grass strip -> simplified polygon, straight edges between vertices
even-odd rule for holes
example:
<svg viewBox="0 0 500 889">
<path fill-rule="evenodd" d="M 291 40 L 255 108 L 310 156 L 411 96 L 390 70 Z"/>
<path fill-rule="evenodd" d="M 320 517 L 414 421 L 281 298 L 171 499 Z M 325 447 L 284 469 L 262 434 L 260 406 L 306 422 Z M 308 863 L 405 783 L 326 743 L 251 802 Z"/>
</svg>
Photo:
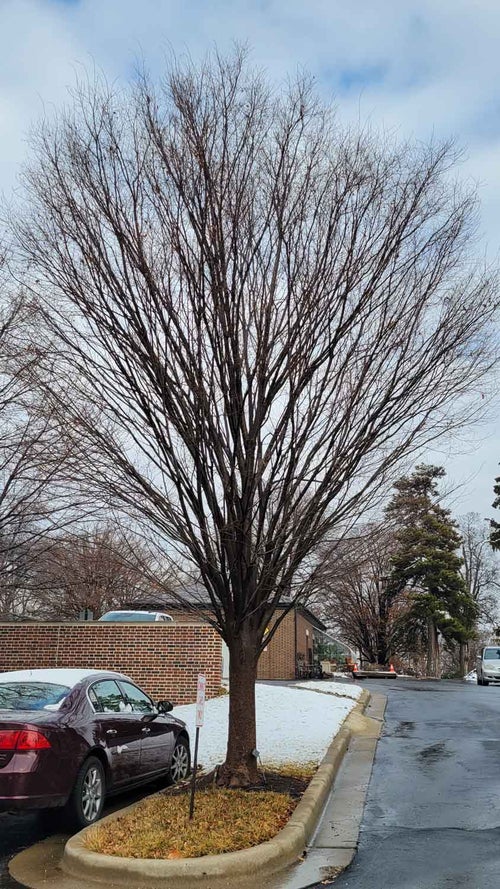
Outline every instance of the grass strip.
<svg viewBox="0 0 500 889">
<path fill-rule="evenodd" d="M 89 850 L 110 855 L 134 858 L 173 859 L 205 856 L 249 848 L 272 838 L 284 827 L 298 801 L 288 794 L 264 790 L 260 791 L 231 790 L 213 787 L 197 792 L 195 816 L 191 822 L 188 817 L 189 797 L 187 793 L 179 795 L 158 794 L 137 805 L 133 811 L 106 824 L 96 826 L 87 836 L 86 845 Z"/>
</svg>

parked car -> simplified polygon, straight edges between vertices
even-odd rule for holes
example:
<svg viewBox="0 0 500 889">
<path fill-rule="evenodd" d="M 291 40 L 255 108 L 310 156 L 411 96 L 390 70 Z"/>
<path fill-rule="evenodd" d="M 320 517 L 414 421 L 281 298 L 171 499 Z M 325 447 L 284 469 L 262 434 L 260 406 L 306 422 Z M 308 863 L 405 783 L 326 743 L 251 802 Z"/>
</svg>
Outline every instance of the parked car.
<svg viewBox="0 0 500 889">
<path fill-rule="evenodd" d="M 476 659 L 477 681 L 477 685 L 489 685 L 490 682 L 500 682 L 500 646 L 496 645 L 492 646 L 487 646 L 482 649 Z"/>
<path fill-rule="evenodd" d="M 72 823 L 79 827 L 89 826 L 100 817 L 106 797 L 164 776 L 172 783 L 187 777 L 190 770 L 189 736 L 184 722 L 170 715 L 173 705 L 165 700 L 156 703 L 127 676 L 115 672 L 73 669 L 38 669 L 0 673 L 0 811 L 25 810 L 65 807 Z"/>
<path fill-rule="evenodd" d="M 107 612 L 99 618 L 99 622 L 173 622 L 173 617 L 167 613 L 150 611 L 117 610 Z"/>
</svg>

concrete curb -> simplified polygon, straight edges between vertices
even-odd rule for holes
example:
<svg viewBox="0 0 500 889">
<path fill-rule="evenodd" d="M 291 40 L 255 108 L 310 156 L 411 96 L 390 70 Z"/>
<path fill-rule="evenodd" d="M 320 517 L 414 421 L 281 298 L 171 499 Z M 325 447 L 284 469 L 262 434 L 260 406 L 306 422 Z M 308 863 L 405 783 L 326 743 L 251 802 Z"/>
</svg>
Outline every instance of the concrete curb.
<svg viewBox="0 0 500 889">
<path fill-rule="evenodd" d="M 313 833 L 351 738 L 361 730 L 366 718 L 363 714 L 370 700 L 370 693 L 364 689 L 358 701 L 334 739 L 302 798 L 285 827 L 272 839 L 251 849 L 194 859 L 162 860 L 121 858 L 92 852 L 84 848 L 85 836 L 94 828 L 87 828 L 69 839 L 64 849 L 62 868 L 66 874 L 83 882 L 91 881 L 109 886 L 114 883 L 136 889 L 184 889 L 188 887 L 214 887 L 228 885 L 228 878 L 245 877 L 258 873 L 260 878 L 265 874 L 272 874 L 295 862 L 302 853 Z M 109 823 L 135 808 L 136 804 L 105 817 L 101 823 Z"/>
<path fill-rule="evenodd" d="M 357 714 L 352 717 L 356 722 L 349 749 L 334 784 L 305 859 L 298 867 L 290 870 L 289 880 L 268 889 L 305 889 L 332 882 L 352 863 L 357 851 L 361 824 L 378 742 L 382 731 L 387 698 L 379 693 L 374 693 L 364 715 Z"/>
</svg>

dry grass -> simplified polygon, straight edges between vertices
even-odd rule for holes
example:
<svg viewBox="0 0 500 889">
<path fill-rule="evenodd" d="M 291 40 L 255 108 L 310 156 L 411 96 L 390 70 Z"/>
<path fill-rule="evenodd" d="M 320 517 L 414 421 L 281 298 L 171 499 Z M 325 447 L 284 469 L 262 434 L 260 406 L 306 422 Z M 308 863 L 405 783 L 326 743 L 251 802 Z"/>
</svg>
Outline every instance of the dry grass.
<svg viewBox="0 0 500 889">
<path fill-rule="evenodd" d="M 266 761 L 263 770 L 264 775 L 269 771 L 275 774 L 279 774 L 285 777 L 295 778 L 300 780 L 309 781 L 318 768 L 318 764 L 315 760 L 304 763 L 286 762 L 275 763 Z"/>
<path fill-rule="evenodd" d="M 171 859 L 202 856 L 240 850 L 254 846 L 271 838 L 285 825 L 297 802 L 287 794 L 267 791 L 248 791 L 211 788 L 197 792 L 194 821 L 188 821 L 189 794 L 175 795 L 159 794 L 141 803 L 131 812 L 107 824 L 96 826 L 89 834 L 86 845 L 92 851 L 111 855 L 136 858 Z"/>
</svg>

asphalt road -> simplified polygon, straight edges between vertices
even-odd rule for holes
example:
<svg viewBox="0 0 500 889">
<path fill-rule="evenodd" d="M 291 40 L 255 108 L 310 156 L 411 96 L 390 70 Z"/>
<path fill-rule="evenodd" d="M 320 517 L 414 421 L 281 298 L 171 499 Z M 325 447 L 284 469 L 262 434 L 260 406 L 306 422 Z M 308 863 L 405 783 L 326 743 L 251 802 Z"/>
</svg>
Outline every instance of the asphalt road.
<svg viewBox="0 0 500 889">
<path fill-rule="evenodd" d="M 459 682 L 415 682 L 396 680 L 385 682 L 366 682 L 366 687 L 385 693 L 388 697 L 385 728 L 378 747 L 361 828 L 358 852 L 352 864 L 334 884 L 335 889 L 447 889 L 489 889 L 499 883 L 500 865 L 500 686 L 479 687 L 475 684 Z"/>
<path fill-rule="evenodd" d="M 16 853 L 49 835 L 50 831 L 50 826 L 42 824 L 41 820 L 35 815 L 14 815 L 1 813 L 0 818 L 0 888 L 5 889 L 19 889 L 19 884 L 9 876 L 7 868 L 8 860 Z"/>
<path fill-rule="evenodd" d="M 49 822 L 35 814 L 22 814 L 0 813 L 0 889 L 19 889 L 20 884 L 9 875 L 8 868 L 8 861 L 19 852 L 54 833 L 64 833 L 64 824 L 56 817 L 52 817 Z M 114 810 L 133 803 L 166 785 L 161 781 L 122 795 L 113 799 L 110 805 L 106 807 L 104 814 L 108 814 Z"/>
</svg>

